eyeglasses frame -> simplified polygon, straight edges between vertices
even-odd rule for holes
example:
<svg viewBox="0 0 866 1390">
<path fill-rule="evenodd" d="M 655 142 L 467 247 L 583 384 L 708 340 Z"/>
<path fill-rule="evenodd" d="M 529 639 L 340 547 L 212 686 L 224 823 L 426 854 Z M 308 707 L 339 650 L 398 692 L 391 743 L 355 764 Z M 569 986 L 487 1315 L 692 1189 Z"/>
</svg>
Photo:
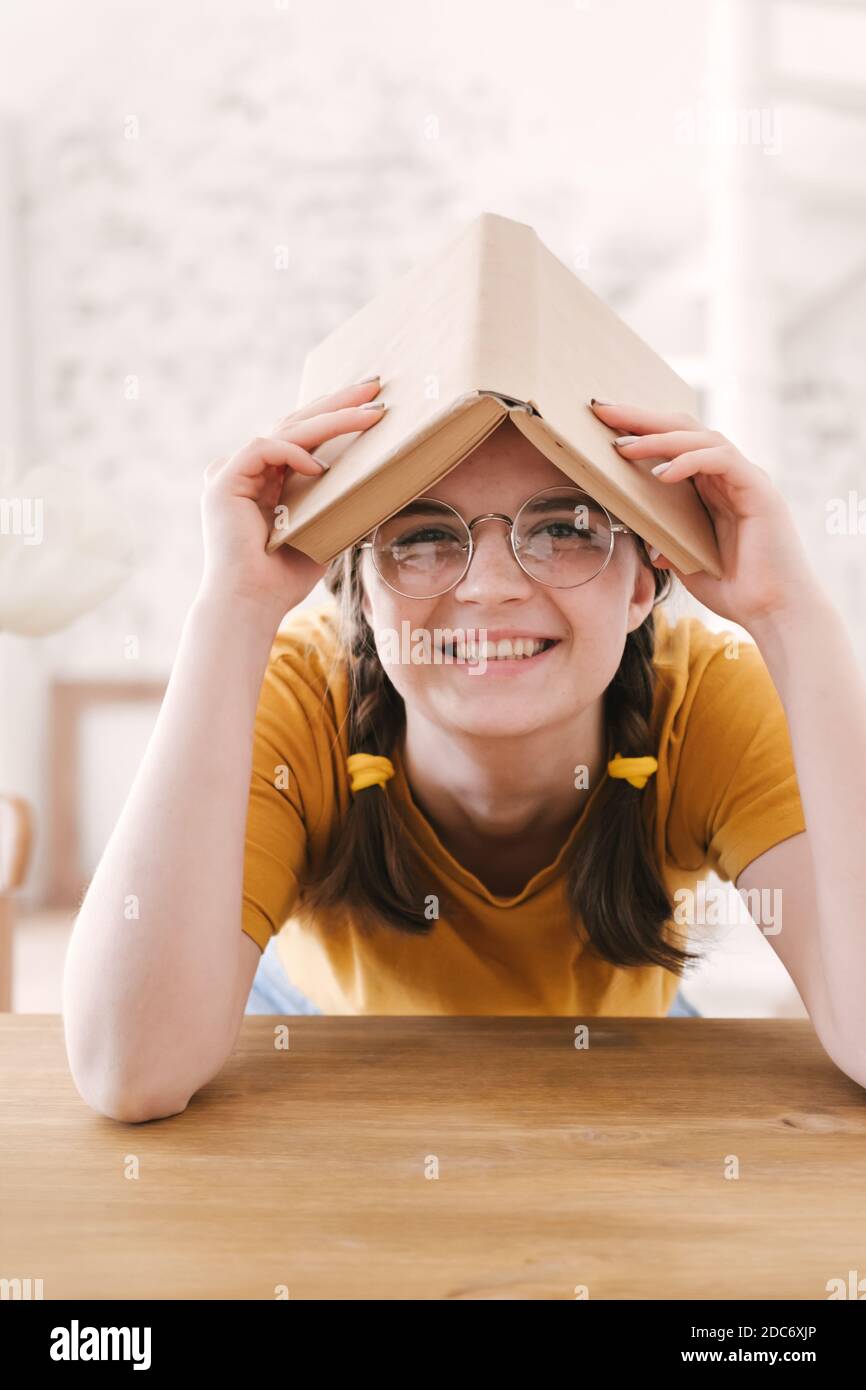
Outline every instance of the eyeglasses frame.
<svg viewBox="0 0 866 1390">
<path fill-rule="evenodd" d="M 502 513 L 481 514 L 468 523 L 455 508 L 439 499 L 423 496 L 411 501 L 430 501 L 451 511 L 469 531 L 469 551 L 466 564 L 460 576 L 445 589 L 435 594 L 423 595 L 407 595 L 396 589 L 380 574 L 381 581 L 402 597 L 430 599 L 438 597 L 454 589 L 468 573 L 475 551 L 472 532 L 474 527 L 482 521 L 494 519 L 504 522 L 509 528 L 509 540 L 514 557 L 523 572 L 535 582 L 555 589 L 570 589 L 591 582 L 606 569 L 614 553 L 616 534 L 638 536 L 632 529 L 620 522 L 614 522 L 606 507 L 595 499 L 590 498 L 594 505 L 601 508 L 607 519 L 611 535 L 607 556 L 599 569 L 592 576 L 573 585 L 551 585 L 539 579 L 525 568 L 514 545 L 514 527 L 525 507 L 542 495 L 555 491 L 570 490 L 591 497 L 580 488 L 568 489 L 568 485 L 560 485 L 540 490 L 526 499 L 519 509 L 514 519 Z M 376 526 L 371 540 L 356 543 L 355 547 L 358 551 L 369 547 L 373 552 L 377 531 L 390 517 Z M 399 515 L 399 510 L 391 515 Z"/>
</svg>

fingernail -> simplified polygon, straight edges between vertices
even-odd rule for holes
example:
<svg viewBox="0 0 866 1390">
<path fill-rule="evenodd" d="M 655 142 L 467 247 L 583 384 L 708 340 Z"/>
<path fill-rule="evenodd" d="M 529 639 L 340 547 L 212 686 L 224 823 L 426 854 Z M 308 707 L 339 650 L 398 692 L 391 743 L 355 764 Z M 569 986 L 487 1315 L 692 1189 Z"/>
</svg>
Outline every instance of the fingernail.
<svg viewBox="0 0 866 1390">
<path fill-rule="evenodd" d="M 380 380 L 380 376 L 379 374 L 362 379 L 362 380 L 356 384 L 368 384 L 374 381 Z"/>
<path fill-rule="evenodd" d="M 596 405 L 609 406 L 615 403 L 600 400 L 596 398 L 591 398 L 590 403 L 592 405 Z"/>
<path fill-rule="evenodd" d="M 326 471 L 330 469 L 330 464 L 321 459 L 317 457 L 314 457 L 314 461 L 324 470 Z"/>
<path fill-rule="evenodd" d="M 612 441 L 613 445 L 618 447 L 631 444 L 637 440 L 640 436 L 626 435 Z"/>
<path fill-rule="evenodd" d="M 650 469 L 653 474 L 658 475 L 666 471 L 671 465 L 671 461 L 666 461 Z"/>
<path fill-rule="evenodd" d="M 361 409 L 374 410 L 383 410 L 387 408 L 385 402 L 377 402 L 375 403 L 369 403 L 360 407 Z"/>
<path fill-rule="evenodd" d="M 658 548 L 654 546 L 650 546 L 648 552 L 650 558 L 653 562 L 661 553 Z"/>
</svg>

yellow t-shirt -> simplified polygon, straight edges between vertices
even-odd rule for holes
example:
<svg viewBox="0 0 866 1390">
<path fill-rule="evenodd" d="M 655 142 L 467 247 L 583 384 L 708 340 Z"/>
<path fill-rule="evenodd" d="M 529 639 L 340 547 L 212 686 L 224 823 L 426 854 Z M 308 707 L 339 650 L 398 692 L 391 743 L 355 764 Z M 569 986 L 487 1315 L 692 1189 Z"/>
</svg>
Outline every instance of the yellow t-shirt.
<svg viewBox="0 0 866 1390">
<path fill-rule="evenodd" d="M 263 949 L 278 931 L 277 950 L 290 980 L 327 1014 L 567 1015 L 664 1016 L 681 981 L 660 966 L 618 967 L 588 956 L 566 906 L 563 857 L 592 802 L 588 799 L 557 859 L 535 874 L 514 897 L 498 897 L 450 854 L 412 797 L 398 753 L 392 753 L 397 775 L 384 786 L 405 827 L 406 841 L 417 866 L 420 895 L 446 893 L 461 906 L 457 921 L 440 916 L 427 936 L 403 933 L 384 923 L 372 933 L 363 933 L 347 908 L 313 915 L 303 902 L 304 879 L 321 871 L 333 825 L 350 807 L 346 713 L 348 692 L 347 669 L 338 651 L 333 599 L 291 614 L 275 639 L 259 697 L 244 857 L 243 929 Z M 745 866 L 773 845 L 805 829 L 787 725 L 779 696 L 756 645 L 741 641 L 737 652 L 731 633 L 715 633 L 695 617 L 681 618 L 673 626 L 657 608 L 655 665 L 658 675 L 651 727 L 658 769 L 640 793 L 669 892 L 685 887 L 693 892 L 711 870 L 733 882 Z"/>
</svg>

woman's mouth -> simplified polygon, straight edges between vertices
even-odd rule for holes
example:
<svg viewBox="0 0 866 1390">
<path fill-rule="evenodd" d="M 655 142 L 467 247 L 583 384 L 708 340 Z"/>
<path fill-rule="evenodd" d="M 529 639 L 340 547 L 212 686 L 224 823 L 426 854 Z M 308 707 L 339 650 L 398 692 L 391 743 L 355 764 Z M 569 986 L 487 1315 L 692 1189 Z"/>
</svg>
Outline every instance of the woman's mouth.
<svg viewBox="0 0 866 1390">
<path fill-rule="evenodd" d="M 458 637 L 452 642 L 443 644 L 442 653 L 447 662 L 477 666 L 484 664 L 516 667 L 535 663 L 559 643 L 559 639 L 547 638 L 516 638 L 493 641 L 471 637 Z"/>
</svg>

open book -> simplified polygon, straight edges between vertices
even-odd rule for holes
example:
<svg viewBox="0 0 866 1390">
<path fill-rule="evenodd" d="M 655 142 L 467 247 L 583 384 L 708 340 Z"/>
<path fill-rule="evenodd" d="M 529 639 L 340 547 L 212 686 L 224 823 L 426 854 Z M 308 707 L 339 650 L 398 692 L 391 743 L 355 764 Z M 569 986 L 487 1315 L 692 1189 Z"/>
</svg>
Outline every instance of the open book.
<svg viewBox="0 0 866 1390">
<path fill-rule="evenodd" d="M 394 282 L 311 351 L 305 361 L 298 406 L 378 372 L 388 409 L 373 429 L 329 440 L 315 452 L 332 466 L 322 477 L 310 478 L 288 472 L 267 544 L 268 552 L 287 542 L 323 564 L 439 481 L 507 418 L 574 484 L 585 490 L 686 573 L 702 570 L 720 576 L 719 553 L 710 517 L 691 480 L 665 486 L 649 472 L 655 461 L 628 462 L 609 443 L 617 434 L 598 419 L 588 402 L 592 398 L 697 414 L 695 391 L 547 248 L 530 226 L 485 211 L 434 255 Z"/>
</svg>

